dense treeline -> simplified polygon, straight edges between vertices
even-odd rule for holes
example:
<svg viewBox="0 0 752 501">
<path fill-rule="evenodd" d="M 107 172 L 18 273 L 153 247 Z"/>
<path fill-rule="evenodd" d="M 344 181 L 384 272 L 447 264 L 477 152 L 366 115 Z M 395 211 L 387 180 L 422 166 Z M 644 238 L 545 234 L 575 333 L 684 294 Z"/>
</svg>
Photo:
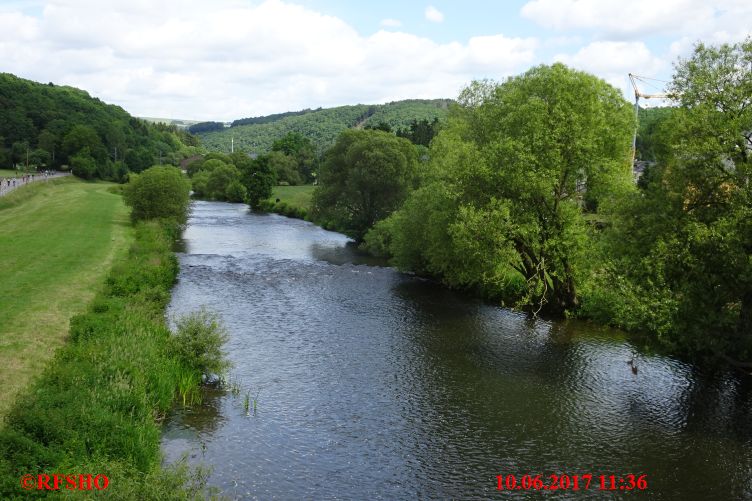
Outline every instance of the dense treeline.
<svg viewBox="0 0 752 501">
<path fill-rule="evenodd" d="M 388 124 L 392 130 L 400 130 L 409 128 L 413 120 L 426 120 L 430 122 L 436 118 L 443 119 L 447 113 L 447 100 L 409 100 L 380 105 L 365 105 L 343 106 L 335 108 L 312 110 L 273 115 L 274 119 L 261 120 L 266 117 L 254 118 L 255 122 L 245 125 L 235 125 L 230 128 L 201 134 L 202 144 L 210 151 L 226 153 L 230 151 L 231 142 L 234 138 L 235 148 L 258 154 L 269 153 L 275 141 L 291 132 L 298 133 L 310 140 L 319 154 L 333 145 L 340 133 L 346 129 L 382 123 Z"/>
<path fill-rule="evenodd" d="M 205 122 L 200 122 L 192 125 L 188 127 L 188 131 L 192 134 L 196 134 L 214 131 L 220 130 L 224 130 L 224 125 L 222 122 L 209 121 Z"/>
<path fill-rule="evenodd" d="M 320 107 L 314 110 L 308 108 L 298 111 L 287 112 L 256 117 L 252 117 L 234 120 L 231 125 L 233 127 L 244 125 L 250 125 L 270 123 L 287 117 L 303 115 L 313 112 L 322 110 L 322 108 Z"/>
<path fill-rule="evenodd" d="M 657 108 L 640 108 L 638 112 L 638 128 L 636 140 L 636 157 L 641 160 L 651 162 L 655 162 L 660 154 L 659 150 L 666 141 L 660 138 L 663 129 L 662 126 L 666 120 L 670 118 L 675 109 L 671 107 L 659 107 Z"/>
<path fill-rule="evenodd" d="M 210 153 L 188 164 L 187 172 L 190 177 L 194 196 L 198 198 L 234 202 L 244 202 L 256 209 L 261 208 L 263 202 L 271 196 L 274 185 L 297 185 L 311 183 L 315 178 L 319 158 L 311 141 L 297 133 L 290 133 L 274 141 L 271 152 L 264 155 L 250 155 L 242 151 L 237 151 L 229 155 L 218 153 Z"/>
<path fill-rule="evenodd" d="M 195 153 L 199 144 L 197 138 L 172 126 L 147 123 L 131 116 L 120 107 L 104 103 L 81 90 L 66 86 L 46 85 L 19 78 L 9 74 L 0 74 L 0 166 L 27 165 L 31 167 L 57 169 L 67 166 L 78 176 L 87 179 L 95 177 L 122 182 L 128 172 L 139 172 L 156 163 L 177 165 L 180 160 Z"/>
<path fill-rule="evenodd" d="M 318 223 L 349 233 L 373 253 L 388 256 L 399 268 L 435 277 L 451 286 L 471 290 L 530 312 L 583 317 L 646 333 L 678 352 L 752 360 L 752 107 L 749 102 L 752 91 L 752 40 L 716 48 L 698 45 L 692 58 L 678 61 L 670 90 L 679 107 L 644 112 L 638 138 L 639 155 L 656 162 L 637 184 L 633 182 L 631 140 L 636 126 L 634 110 L 616 88 L 593 76 L 558 65 L 536 67 L 503 83 L 475 82 L 464 91 L 416 169 L 408 168 L 400 147 L 379 130 L 343 133 L 321 166 L 320 185 L 314 194 L 312 212 Z"/>
</svg>

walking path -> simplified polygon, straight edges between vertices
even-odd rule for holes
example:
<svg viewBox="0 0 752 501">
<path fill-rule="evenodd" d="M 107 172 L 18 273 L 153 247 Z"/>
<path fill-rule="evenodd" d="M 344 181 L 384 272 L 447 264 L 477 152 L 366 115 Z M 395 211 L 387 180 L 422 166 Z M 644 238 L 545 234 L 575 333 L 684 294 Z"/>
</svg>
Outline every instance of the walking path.
<svg viewBox="0 0 752 501">
<path fill-rule="evenodd" d="M 34 182 L 45 181 L 52 179 L 63 177 L 71 175 L 70 173 L 56 172 L 52 172 L 48 174 L 41 172 L 37 172 L 32 174 L 27 174 L 23 176 L 14 178 L 0 178 L 0 196 L 4 196 L 17 188 Z"/>
</svg>

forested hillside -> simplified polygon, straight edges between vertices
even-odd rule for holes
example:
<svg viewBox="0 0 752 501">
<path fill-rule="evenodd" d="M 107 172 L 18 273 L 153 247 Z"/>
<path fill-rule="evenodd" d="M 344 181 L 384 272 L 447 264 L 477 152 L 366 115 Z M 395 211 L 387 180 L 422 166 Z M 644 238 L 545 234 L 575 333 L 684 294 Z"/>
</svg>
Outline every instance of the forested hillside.
<svg viewBox="0 0 752 501">
<path fill-rule="evenodd" d="M 334 144 L 336 139 L 341 132 L 349 128 L 387 123 L 394 130 L 407 129 L 413 120 L 432 120 L 436 118 L 443 119 L 447 113 L 449 100 L 410 100 L 394 102 L 382 105 L 356 105 L 317 110 L 305 110 L 299 112 L 236 120 L 233 127 L 199 134 L 203 145 L 211 151 L 229 152 L 234 137 L 234 148 L 256 153 L 264 153 L 270 150 L 274 141 L 290 132 L 297 132 L 310 139 L 320 152 Z"/>
<path fill-rule="evenodd" d="M 174 127 L 161 124 L 150 124 L 134 117 L 118 106 L 106 104 L 82 90 L 71 87 L 37 83 L 4 73 L 0 75 L 0 167 L 11 168 L 16 165 L 33 168 L 61 168 L 68 165 L 79 177 L 122 180 L 128 171 L 139 172 L 156 163 L 174 164 L 197 151 L 198 142 L 196 138 Z"/>
</svg>

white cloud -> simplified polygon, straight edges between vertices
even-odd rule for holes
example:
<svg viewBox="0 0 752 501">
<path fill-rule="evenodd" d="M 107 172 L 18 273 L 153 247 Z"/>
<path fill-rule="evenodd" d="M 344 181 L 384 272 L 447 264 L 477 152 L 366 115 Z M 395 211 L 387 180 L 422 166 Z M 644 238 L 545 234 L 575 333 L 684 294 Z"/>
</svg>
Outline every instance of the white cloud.
<svg viewBox="0 0 752 501">
<path fill-rule="evenodd" d="M 387 19 L 383 19 L 380 24 L 381 26 L 389 28 L 394 28 L 401 27 L 402 24 L 400 20 L 388 18 Z"/>
<path fill-rule="evenodd" d="M 733 1 L 710 2 L 706 0 L 630 0 L 531 0 L 521 8 L 521 15 L 546 28 L 560 30 L 593 29 L 608 36 L 621 37 L 632 37 L 650 34 L 670 33 L 680 31 L 702 31 L 718 15 L 722 7 L 741 8 L 742 3 Z"/>
<path fill-rule="evenodd" d="M 433 6 L 428 6 L 425 10 L 425 18 L 432 22 L 439 23 L 443 22 L 444 18 L 444 14 Z"/>
<path fill-rule="evenodd" d="M 472 38 L 464 42 L 439 43 L 412 34 L 383 30 L 366 37 L 340 19 L 279 0 L 269 0 L 251 6 L 244 0 L 191 1 L 163 0 L 156 9 L 149 0 L 115 0 L 104 9 L 93 9 L 86 0 L 48 0 L 38 18 L 16 11 L 0 10 L 0 70 L 42 82 L 50 81 L 79 87 L 106 101 L 121 105 L 135 115 L 224 120 L 311 107 L 380 102 L 406 98 L 454 97 L 472 78 L 500 78 L 520 72 L 536 61 L 537 40 L 530 38 L 511 38 L 500 35 Z"/>
</svg>

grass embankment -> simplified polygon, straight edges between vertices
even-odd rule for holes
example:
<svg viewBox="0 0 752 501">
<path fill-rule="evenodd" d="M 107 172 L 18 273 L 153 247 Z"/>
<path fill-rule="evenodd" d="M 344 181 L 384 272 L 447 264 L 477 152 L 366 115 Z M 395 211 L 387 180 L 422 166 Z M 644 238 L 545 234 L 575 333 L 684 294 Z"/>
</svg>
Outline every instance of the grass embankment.
<svg viewBox="0 0 752 501">
<path fill-rule="evenodd" d="M 107 273 L 115 257 L 125 252 L 132 237 L 127 217 L 128 213 L 120 197 L 107 192 L 108 184 L 90 184 L 67 178 L 21 187 L 0 199 L 0 253 L 2 265 L 0 269 L 0 385 L 3 393 L 0 403 L 0 423 L 17 395 L 39 373 L 66 339 L 70 317 L 83 311 Z"/>
<path fill-rule="evenodd" d="M 276 186 L 273 190 L 272 197 L 268 200 L 262 203 L 262 209 L 266 211 L 278 213 L 290 217 L 308 220 L 308 212 L 310 209 L 312 197 L 315 187 L 312 185 L 302 185 L 298 186 Z M 275 201 L 279 198 L 279 202 Z"/>
<path fill-rule="evenodd" d="M 0 178 L 9 178 L 18 177 L 24 174 L 25 174 L 25 172 L 9 169 L 0 169 Z"/>
<path fill-rule="evenodd" d="M 57 353 L 42 374 L 9 411 L 4 429 L 0 431 L 0 498 L 24 497 L 18 481 L 26 473 L 103 474 L 109 478 L 109 488 L 101 493 L 121 499 L 183 499 L 193 496 L 201 486 L 189 484 L 185 469 L 160 469 L 160 429 L 158 422 L 174 401 L 181 380 L 191 369 L 176 357 L 170 346 L 171 335 L 165 323 L 164 312 L 179 267 L 170 247 L 176 234 L 175 226 L 150 222 L 137 224 L 134 233 L 135 241 L 127 254 L 116 261 L 102 291 L 97 294 L 86 312 L 71 319 L 70 339 Z"/>
</svg>

